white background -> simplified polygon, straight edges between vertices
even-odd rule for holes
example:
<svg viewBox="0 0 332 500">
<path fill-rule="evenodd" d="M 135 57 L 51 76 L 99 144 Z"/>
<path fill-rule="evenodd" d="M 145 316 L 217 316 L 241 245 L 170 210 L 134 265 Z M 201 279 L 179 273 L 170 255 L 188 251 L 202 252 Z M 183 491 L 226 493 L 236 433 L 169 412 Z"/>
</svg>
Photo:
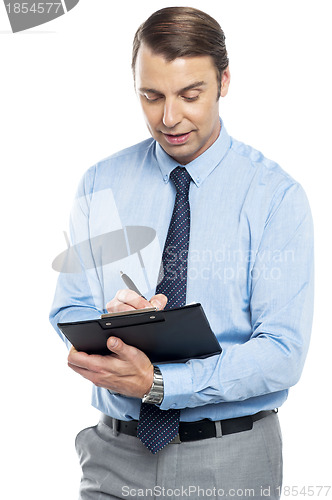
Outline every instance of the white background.
<svg viewBox="0 0 332 500">
<path fill-rule="evenodd" d="M 82 0 L 72 11 L 54 21 L 25 32 L 12 34 L 4 6 L 0 4 L 0 43 L 1 65 L 0 89 L 1 241 L 1 450 L 3 479 L 0 488 L 1 497 L 6 499 L 63 500 L 77 498 L 80 470 L 74 448 L 74 437 L 81 428 L 97 423 L 99 413 L 90 406 L 90 384 L 68 369 L 66 363 L 67 351 L 47 321 L 57 276 L 51 268 L 52 259 L 66 247 L 63 233 L 68 227 L 68 216 L 78 181 L 88 167 L 114 152 L 149 137 L 133 88 L 130 66 L 132 39 L 138 25 L 157 9 L 175 4 L 167 1 L 116 2 L 109 0 Z M 279 413 L 284 437 L 284 485 L 293 487 L 331 485 L 331 330 L 331 146 L 331 10 L 329 1 L 281 0 L 192 0 L 187 4 L 203 9 L 219 21 L 226 34 L 232 80 L 228 96 L 221 101 L 221 115 L 230 134 L 262 151 L 266 156 L 276 161 L 304 186 L 310 201 L 315 223 L 316 245 L 316 300 L 312 341 L 303 375 Z M 314 498 L 325 498 L 326 489 L 318 497 L 318 489 Z"/>
</svg>

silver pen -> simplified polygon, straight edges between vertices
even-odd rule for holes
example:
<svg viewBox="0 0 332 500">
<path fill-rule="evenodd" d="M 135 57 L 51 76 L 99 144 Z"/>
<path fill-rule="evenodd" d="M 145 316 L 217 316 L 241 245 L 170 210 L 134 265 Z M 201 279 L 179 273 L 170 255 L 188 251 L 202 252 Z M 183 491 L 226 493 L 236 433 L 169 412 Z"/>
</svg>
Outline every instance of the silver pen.
<svg viewBox="0 0 332 500">
<path fill-rule="evenodd" d="M 126 285 L 129 289 L 134 291 L 139 295 L 146 300 L 147 300 L 141 293 L 136 286 L 132 280 L 126 274 L 121 271 L 120 272 L 121 277 Z"/>
</svg>

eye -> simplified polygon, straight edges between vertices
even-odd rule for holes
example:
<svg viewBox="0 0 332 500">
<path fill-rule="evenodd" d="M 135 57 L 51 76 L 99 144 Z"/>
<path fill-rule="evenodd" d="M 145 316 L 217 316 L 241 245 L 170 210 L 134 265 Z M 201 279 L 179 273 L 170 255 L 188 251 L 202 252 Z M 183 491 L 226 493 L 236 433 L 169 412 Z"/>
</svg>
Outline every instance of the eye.
<svg viewBox="0 0 332 500">
<path fill-rule="evenodd" d="M 188 102 L 193 102 L 197 100 L 198 100 L 199 96 L 197 95 L 198 96 L 190 97 L 184 96 L 183 98 Z"/>
<path fill-rule="evenodd" d="M 162 98 L 162 96 L 157 94 L 149 94 L 145 93 L 143 94 L 146 101 L 151 103 L 156 102 Z"/>
<path fill-rule="evenodd" d="M 193 102 L 199 99 L 199 93 L 192 93 L 190 94 L 186 94 L 182 96 L 183 99 L 188 102 Z"/>
</svg>

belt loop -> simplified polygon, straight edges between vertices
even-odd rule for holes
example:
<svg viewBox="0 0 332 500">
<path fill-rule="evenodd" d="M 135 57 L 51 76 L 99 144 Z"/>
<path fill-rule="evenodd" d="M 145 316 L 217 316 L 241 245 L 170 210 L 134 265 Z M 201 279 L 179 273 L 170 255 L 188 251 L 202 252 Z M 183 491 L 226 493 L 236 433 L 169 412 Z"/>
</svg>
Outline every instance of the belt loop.
<svg viewBox="0 0 332 500">
<path fill-rule="evenodd" d="M 117 437 L 119 433 L 119 421 L 117 419 L 113 418 L 112 419 L 112 430 L 115 437 Z"/>
<path fill-rule="evenodd" d="M 216 435 L 217 439 L 218 438 L 222 437 L 222 430 L 221 421 L 215 421 Z"/>
<path fill-rule="evenodd" d="M 179 444 L 181 443 L 181 439 L 179 433 L 173 438 L 173 440 L 169 443 L 172 444 Z"/>
</svg>

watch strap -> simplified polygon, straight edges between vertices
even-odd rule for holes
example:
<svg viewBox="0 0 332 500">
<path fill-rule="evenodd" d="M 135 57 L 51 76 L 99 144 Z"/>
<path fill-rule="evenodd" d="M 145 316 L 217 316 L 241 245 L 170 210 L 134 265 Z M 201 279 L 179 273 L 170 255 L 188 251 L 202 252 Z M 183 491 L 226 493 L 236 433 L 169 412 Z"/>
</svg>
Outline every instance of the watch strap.
<svg viewBox="0 0 332 500">
<path fill-rule="evenodd" d="M 149 392 L 143 396 L 142 401 L 144 403 L 154 404 L 158 405 L 162 402 L 164 395 L 164 383 L 162 374 L 158 366 L 154 366 L 154 374 L 152 386 Z"/>
</svg>

